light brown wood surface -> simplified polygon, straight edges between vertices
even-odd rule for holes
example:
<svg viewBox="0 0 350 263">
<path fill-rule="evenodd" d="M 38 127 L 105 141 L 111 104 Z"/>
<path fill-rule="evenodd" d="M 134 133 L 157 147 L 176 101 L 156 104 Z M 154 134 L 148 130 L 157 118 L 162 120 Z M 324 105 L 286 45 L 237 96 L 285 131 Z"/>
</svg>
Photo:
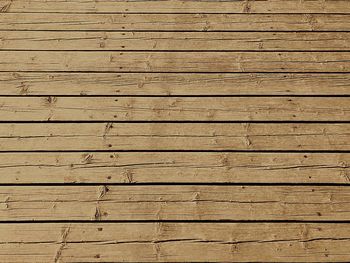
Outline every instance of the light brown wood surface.
<svg viewBox="0 0 350 263">
<path fill-rule="evenodd" d="M 105 31 L 265 31 L 350 31 L 350 14 L 248 14 L 145 14 L 61 14 L 39 13 L 1 13 L 0 20 L 0 30 L 51 30 L 64 31 L 68 30 L 89 31 L 94 31 L 98 30 Z"/>
<path fill-rule="evenodd" d="M 350 262 L 350 252 L 350 2 L 346 0 L 146 0 L 64 0 L 0 0 L 0 263 L 190 262 Z"/>
<path fill-rule="evenodd" d="M 332 0 L 328 1 L 322 0 L 307 1 L 293 0 L 285 0 L 249 1 L 242 0 L 234 1 L 221 1 L 219 2 L 214 0 L 204 1 L 188 0 L 184 1 L 178 0 L 170 0 L 162 1 L 158 0 L 144 1 L 97 1 L 89 0 L 85 1 L 79 0 L 68 0 L 63 2 L 56 0 L 43 1 L 27 0 L 1 0 L 0 5 L 1 12 L 29 12 L 78 13 L 113 13 L 117 12 L 128 13 L 146 13 L 150 12 L 161 13 L 210 13 L 350 13 L 350 9 L 347 0 Z"/>
<path fill-rule="evenodd" d="M 350 219 L 350 211 L 349 207 L 350 193 L 346 187 L 340 186 L 249 186 L 244 185 L 238 186 L 193 186 L 189 185 L 167 186 L 155 185 L 151 187 L 147 185 L 143 186 L 109 186 L 104 185 L 100 186 L 0 186 L 0 199 L 4 200 L 1 208 L 0 221 L 44 220 L 48 221 L 63 220 L 254 220 L 309 220 L 320 221 L 324 220 L 343 221 Z"/>
<path fill-rule="evenodd" d="M 75 73 L 11 72 L 0 72 L 0 95 L 111 95 L 143 96 L 158 95 L 164 96 L 189 95 L 193 96 L 200 95 L 212 96 L 225 95 L 344 95 L 350 95 L 350 74 L 330 74 L 314 73 L 310 74 L 274 73 L 219 73 L 205 74 L 195 73 L 189 74 L 183 73 L 179 74 L 175 73 Z"/>
<path fill-rule="evenodd" d="M 111 152 L 107 153 L 95 152 L 83 152 L 75 153 L 63 152 L 61 153 L 0 153 L 0 173 L 4 176 L 0 177 L 0 184 L 25 184 L 36 183 L 40 184 L 63 183 L 123 183 L 127 184 L 132 183 L 272 183 L 341 183 L 346 184 L 350 183 L 350 154 L 346 153 L 248 153 L 176 152 L 135 152 L 131 153 L 125 152 Z"/>
<path fill-rule="evenodd" d="M 146 50 L 153 51 L 165 51 L 169 50 L 188 51 L 194 50 L 211 51 L 281 51 L 285 50 L 300 51 L 306 51 L 310 50 L 315 51 L 350 51 L 350 32 L 209 32 L 103 32 L 75 32 L 69 31 L 65 32 L 55 31 L 0 31 L 0 36 L 1 40 L 0 45 L 0 50 L 102 50 L 117 50 L 142 51 Z"/>
<path fill-rule="evenodd" d="M 311 223 L 280 223 L 276 224 L 270 223 L 253 224 L 249 223 L 221 223 L 217 224 L 207 223 L 122 223 L 108 224 L 104 223 L 66 224 L 0 224 L 0 232 L 3 242 L 0 247 L 0 254 L 8 262 L 82 262 L 108 262 L 117 259 L 126 262 L 186 262 L 191 260 L 195 262 L 258 262 L 262 260 L 266 262 L 291 262 L 303 262 L 307 261 L 316 262 L 345 262 L 349 257 L 349 242 L 350 234 L 347 224 Z"/>
<path fill-rule="evenodd" d="M 179 73 L 196 72 L 200 73 L 207 72 L 318 72 L 339 72 L 350 73 L 350 52 L 234 52 L 120 52 L 67 52 L 59 51 L 55 52 L 37 51 L 0 51 L 0 71 L 39 71 L 102 72 L 174 72 Z"/>
<path fill-rule="evenodd" d="M 331 124 L 319 123 L 216 123 L 209 124 L 205 123 L 110 123 L 32 123 L 0 124 L 0 151 L 37 151 L 74 150 L 78 151 L 93 150 L 150 150 L 154 151 L 161 150 L 194 150 L 198 151 L 215 150 L 219 151 L 232 150 L 257 151 L 275 150 L 290 151 L 306 151 L 310 150 L 323 151 L 350 151 L 350 123 Z"/>
<path fill-rule="evenodd" d="M 311 97 L 252 97 L 178 97 L 88 97 L 54 97 L 47 97 L 4 97 L 0 98 L 0 121 L 117 121 L 210 121 L 282 121 L 288 119 L 296 121 L 345 121 L 350 120 L 350 98 L 346 97 L 319 98 Z"/>
</svg>

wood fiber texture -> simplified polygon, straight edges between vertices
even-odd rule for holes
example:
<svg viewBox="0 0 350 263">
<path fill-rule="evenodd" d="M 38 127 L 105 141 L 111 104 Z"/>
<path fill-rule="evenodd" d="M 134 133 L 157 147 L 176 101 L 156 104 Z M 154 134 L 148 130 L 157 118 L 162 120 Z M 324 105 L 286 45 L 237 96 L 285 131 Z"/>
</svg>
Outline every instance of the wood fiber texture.
<svg viewBox="0 0 350 263">
<path fill-rule="evenodd" d="M 83 0 L 0 0 L 0 263 L 21 263 L 208 262 L 350 262 L 350 2 L 346 0 L 237 0 L 233 1 L 205 0 Z"/>
</svg>

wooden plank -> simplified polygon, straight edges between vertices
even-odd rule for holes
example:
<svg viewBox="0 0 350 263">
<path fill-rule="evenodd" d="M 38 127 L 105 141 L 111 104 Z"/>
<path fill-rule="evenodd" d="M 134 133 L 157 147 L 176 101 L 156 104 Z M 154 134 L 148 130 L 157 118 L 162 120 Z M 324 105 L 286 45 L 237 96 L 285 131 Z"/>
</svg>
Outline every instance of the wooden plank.
<svg viewBox="0 0 350 263">
<path fill-rule="evenodd" d="M 264 73 L 259 74 L 255 73 L 248 74 L 244 73 L 204 74 L 150 73 L 47 73 L 4 72 L 0 74 L 0 95 L 350 95 L 350 74 L 317 74 L 319 73 L 308 74 Z"/>
<path fill-rule="evenodd" d="M 71 223 L 67 224 L 58 223 L 54 224 L 26 224 L 0 224 L 0 230 L 1 238 L 0 255 L 7 262 L 113 262 L 117 257 L 119 261 L 128 262 L 187 262 L 195 260 L 206 262 L 253 262 L 257 261 L 272 262 L 346 262 L 350 256 L 350 237 L 349 224 L 328 223 L 230 223 L 122 223 L 108 224 L 104 223 L 86 224 Z"/>
<path fill-rule="evenodd" d="M 0 71 L 43 71 L 48 72 L 53 71 L 90 72 L 175 72 L 179 73 L 196 72 L 268 72 L 350 72 L 350 52 L 199 52 L 97 52 L 78 51 L 74 52 L 52 51 L 53 52 L 40 51 L 2 51 L 0 54 Z"/>
<path fill-rule="evenodd" d="M 1 12 L 35 12 L 86 13 L 113 13 L 118 12 L 127 13 L 138 12 L 145 13 L 149 12 L 164 13 L 257 13 L 350 13 L 350 9 L 347 0 L 326 1 L 322 0 L 307 1 L 293 0 L 285 0 L 249 1 L 242 0 L 228 1 L 220 1 L 220 3 L 214 0 L 204 1 L 188 0 L 184 1 L 176 0 L 170 0 L 162 1 L 158 0 L 144 1 L 96 1 L 90 0 L 86 1 L 80 0 L 65 0 L 64 2 L 56 0 L 43 1 L 27 0 L 1 0 L 0 5 Z"/>
<path fill-rule="evenodd" d="M 278 14 L 273 15 L 263 14 L 159 14 L 64 14 L 34 13 L 2 13 L 0 17 L 0 30 L 56 30 L 60 31 L 69 30 L 77 30 L 92 31 L 96 30 L 111 31 L 218 31 L 325 31 L 350 31 L 350 15 L 346 14 Z"/>
<path fill-rule="evenodd" d="M 158 185 L 151 186 L 147 185 L 137 185 L 129 186 L 0 186 L 0 200 L 3 200 L 0 209 L 0 221 L 44 220 L 49 221 L 56 220 L 185 220 L 309 220 L 320 221 L 325 220 L 339 221 L 350 220 L 350 211 L 349 207 L 350 195 L 348 187 L 340 186 L 252 186 L 226 185 L 216 186 L 170 185 L 166 186 Z"/>
<path fill-rule="evenodd" d="M 262 123 L 202 123 L 15 123 L 11 124 L 3 123 L 0 127 L 0 151 L 69 150 L 153 150 L 234 150 L 300 150 L 339 150 L 350 151 L 350 143 L 349 123 L 338 124 L 312 123 L 272 123 L 268 124 Z"/>
<path fill-rule="evenodd" d="M 202 50 L 203 51 L 269 51 L 280 50 L 303 51 L 307 50 L 318 51 L 332 50 L 333 51 L 350 51 L 350 32 L 344 32 L 253 32 L 209 32 L 108 32 L 66 32 L 54 31 L 48 32 L 36 31 L 32 32 L 24 31 L 0 31 L 0 50 L 112 50 L 116 51 L 120 50 L 141 51 L 145 50 L 152 51 L 165 51 L 169 50 L 180 51 Z"/>
<path fill-rule="evenodd" d="M 346 97 L 233 97 L 20 97 L 0 97 L 0 121 L 150 121 L 270 121 L 283 121 L 287 120 L 302 121 L 345 121 L 350 120 L 350 98 Z"/>
<path fill-rule="evenodd" d="M 240 153 L 186 152 L 164 152 L 160 153 L 150 152 L 113 152 L 109 153 L 95 152 L 67 153 L 0 153 L 0 173 L 4 176 L 0 177 L 0 184 L 61 183 L 350 183 L 350 154 L 346 153 Z"/>
</svg>

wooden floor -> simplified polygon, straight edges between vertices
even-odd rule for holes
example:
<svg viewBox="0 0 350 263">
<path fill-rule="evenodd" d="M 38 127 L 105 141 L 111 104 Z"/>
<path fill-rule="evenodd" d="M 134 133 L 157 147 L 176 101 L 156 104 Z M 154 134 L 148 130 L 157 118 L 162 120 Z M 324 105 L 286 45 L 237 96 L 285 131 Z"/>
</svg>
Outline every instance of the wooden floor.
<svg viewBox="0 0 350 263">
<path fill-rule="evenodd" d="M 92 262 L 350 262 L 350 0 L 344 0 L 146 0 L 0 0 L 0 263 Z"/>
</svg>

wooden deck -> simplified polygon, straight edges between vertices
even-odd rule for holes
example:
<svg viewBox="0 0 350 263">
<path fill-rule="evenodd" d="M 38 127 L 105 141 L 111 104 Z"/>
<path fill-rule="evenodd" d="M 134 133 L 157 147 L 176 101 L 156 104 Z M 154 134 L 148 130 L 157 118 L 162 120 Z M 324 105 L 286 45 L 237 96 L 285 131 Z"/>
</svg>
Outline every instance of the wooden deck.
<svg viewBox="0 0 350 263">
<path fill-rule="evenodd" d="M 229 1 L 207 0 L 136 0 L 0 0 L 0 263 L 185 262 L 350 262 L 350 0 L 241 0 Z"/>
</svg>

